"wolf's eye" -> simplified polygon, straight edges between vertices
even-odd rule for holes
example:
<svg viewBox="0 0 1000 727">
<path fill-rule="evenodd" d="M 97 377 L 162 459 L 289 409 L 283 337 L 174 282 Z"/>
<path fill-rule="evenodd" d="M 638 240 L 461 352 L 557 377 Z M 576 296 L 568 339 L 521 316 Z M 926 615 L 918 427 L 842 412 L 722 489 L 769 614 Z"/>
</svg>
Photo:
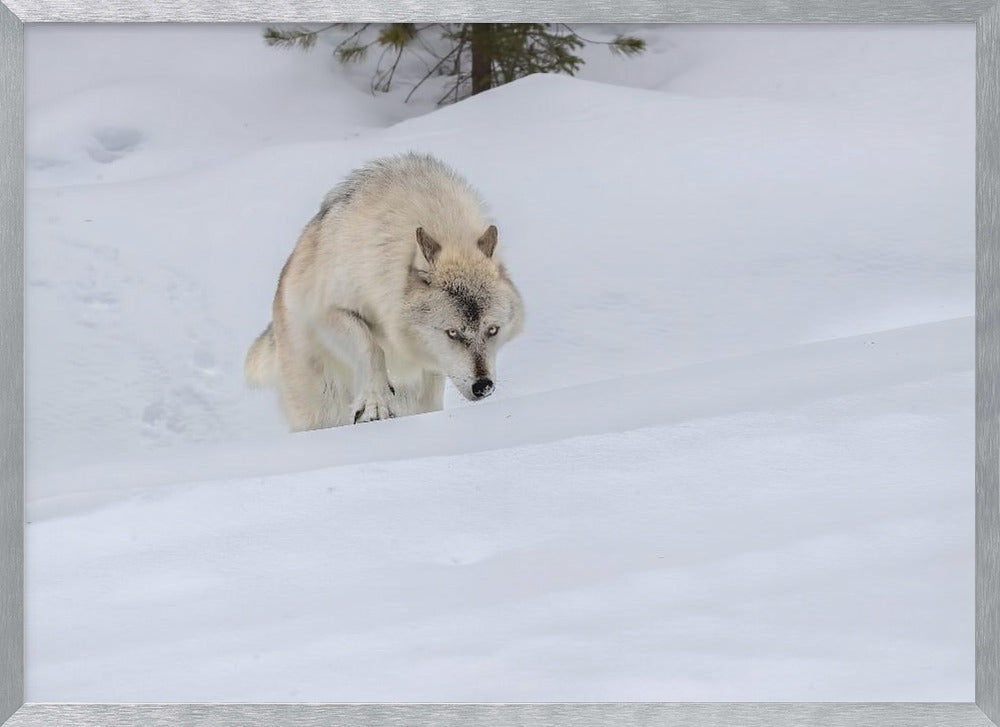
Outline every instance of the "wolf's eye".
<svg viewBox="0 0 1000 727">
<path fill-rule="evenodd" d="M 446 333 L 449 338 L 456 340 L 459 338 L 459 334 L 458 330 L 454 329 L 446 329 Z"/>
<path fill-rule="evenodd" d="M 497 335 L 499 328 L 495 325 L 491 325 L 486 332 L 487 336 L 491 337 Z"/>
</svg>

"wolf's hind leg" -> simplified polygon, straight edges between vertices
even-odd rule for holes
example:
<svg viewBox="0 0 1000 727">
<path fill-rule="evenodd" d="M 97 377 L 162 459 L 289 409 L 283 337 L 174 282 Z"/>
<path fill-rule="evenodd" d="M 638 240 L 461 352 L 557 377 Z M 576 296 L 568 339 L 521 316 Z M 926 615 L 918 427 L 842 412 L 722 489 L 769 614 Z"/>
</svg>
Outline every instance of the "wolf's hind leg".
<svg viewBox="0 0 1000 727">
<path fill-rule="evenodd" d="M 319 330 L 319 338 L 331 354 L 351 371 L 353 388 L 352 416 L 354 422 L 358 423 L 393 417 L 395 413 L 393 409 L 394 392 L 388 379 L 384 353 L 375 338 L 367 321 L 359 313 L 336 307 L 327 313 L 324 326 Z"/>
<path fill-rule="evenodd" d="M 309 378 L 290 382 L 278 390 L 282 408 L 292 431 L 302 431 L 332 427 L 349 424 L 352 420 L 347 411 L 350 401 L 339 394 L 334 383 L 315 378 Z"/>
<path fill-rule="evenodd" d="M 336 385 L 337 374 L 327 364 L 327 357 L 324 350 L 320 348 L 308 328 L 297 325 L 289 325 L 283 316 L 277 315 L 274 321 L 274 330 L 279 373 L 277 385 L 281 407 L 292 431 L 301 431 L 336 426 L 348 423 L 347 412 L 351 401 L 345 387 Z M 345 370 L 341 378 L 348 376 Z"/>
<path fill-rule="evenodd" d="M 305 431 L 333 426 L 326 422 L 323 411 L 310 402 L 297 391 L 293 389 L 286 389 L 280 392 L 282 409 L 292 431 Z"/>
</svg>

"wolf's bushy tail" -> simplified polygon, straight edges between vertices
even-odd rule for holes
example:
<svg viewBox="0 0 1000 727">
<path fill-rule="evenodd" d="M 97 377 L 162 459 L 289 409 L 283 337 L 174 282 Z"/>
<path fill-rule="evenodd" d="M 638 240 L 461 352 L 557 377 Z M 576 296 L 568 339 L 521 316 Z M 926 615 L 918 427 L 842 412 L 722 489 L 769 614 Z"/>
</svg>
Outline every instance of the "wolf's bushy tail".
<svg viewBox="0 0 1000 727">
<path fill-rule="evenodd" d="M 273 387 L 277 380 L 277 361 L 276 344 L 273 332 L 273 323 L 269 323 L 267 327 L 255 340 L 247 354 L 244 365 L 244 373 L 246 384 L 252 388 L 264 388 Z"/>
</svg>

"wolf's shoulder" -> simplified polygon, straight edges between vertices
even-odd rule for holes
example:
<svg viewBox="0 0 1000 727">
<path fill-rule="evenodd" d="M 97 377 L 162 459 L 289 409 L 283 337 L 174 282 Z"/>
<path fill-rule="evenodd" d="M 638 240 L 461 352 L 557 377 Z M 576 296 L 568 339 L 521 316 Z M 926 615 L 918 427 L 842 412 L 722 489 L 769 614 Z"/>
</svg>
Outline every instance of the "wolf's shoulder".
<svg viewBox="0 0 1000 727">
<path fill-rule="evenodd" d="M 354 169 L 325 195 L 317 217 L 321 218 L 332 209 L 345 206 L 367 189 L 391 186 L 423 186 L 444 183 L 458 187 L 478 196 L 469 183 L 451 167 L 440 159 L 430 154 L 411 151 L 398 154 L 375 158 Z"/>
<path fill-rule="evenodd" d="M 372 160 L 349 175 L 348 179 L 367 180 L 376 180 L 389 184 L 425 184 L 429 182 L 446 182 L 465 187 L 469 186 L 465 179 L 452 167 L 434 155 L 410 151 L 395 155 L 382 157 Z"/>
</svg>

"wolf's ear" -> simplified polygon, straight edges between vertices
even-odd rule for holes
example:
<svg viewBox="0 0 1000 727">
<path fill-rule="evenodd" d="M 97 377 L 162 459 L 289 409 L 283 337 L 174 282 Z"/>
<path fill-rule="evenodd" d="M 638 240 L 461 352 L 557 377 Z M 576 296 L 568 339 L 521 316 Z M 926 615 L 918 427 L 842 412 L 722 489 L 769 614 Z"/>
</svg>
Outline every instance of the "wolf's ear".
<svg viewBox="0 0 1000 727">
<path fill-rule="evenodd" d="M 491 258 L 495 249 L 498 239 L 498 231 L 496 225 L 490 225 L 477 242 L 479 248 L 486 256 Z"/>
<path fill-rule="evenodd" d="M 424 231 L 422 227 L 416 228 L 416 237 L 421 250 L 426 260 L 430 265 L 434 265 L 436 259 L 441 249 L 440 244 Z"/>
</svg>

